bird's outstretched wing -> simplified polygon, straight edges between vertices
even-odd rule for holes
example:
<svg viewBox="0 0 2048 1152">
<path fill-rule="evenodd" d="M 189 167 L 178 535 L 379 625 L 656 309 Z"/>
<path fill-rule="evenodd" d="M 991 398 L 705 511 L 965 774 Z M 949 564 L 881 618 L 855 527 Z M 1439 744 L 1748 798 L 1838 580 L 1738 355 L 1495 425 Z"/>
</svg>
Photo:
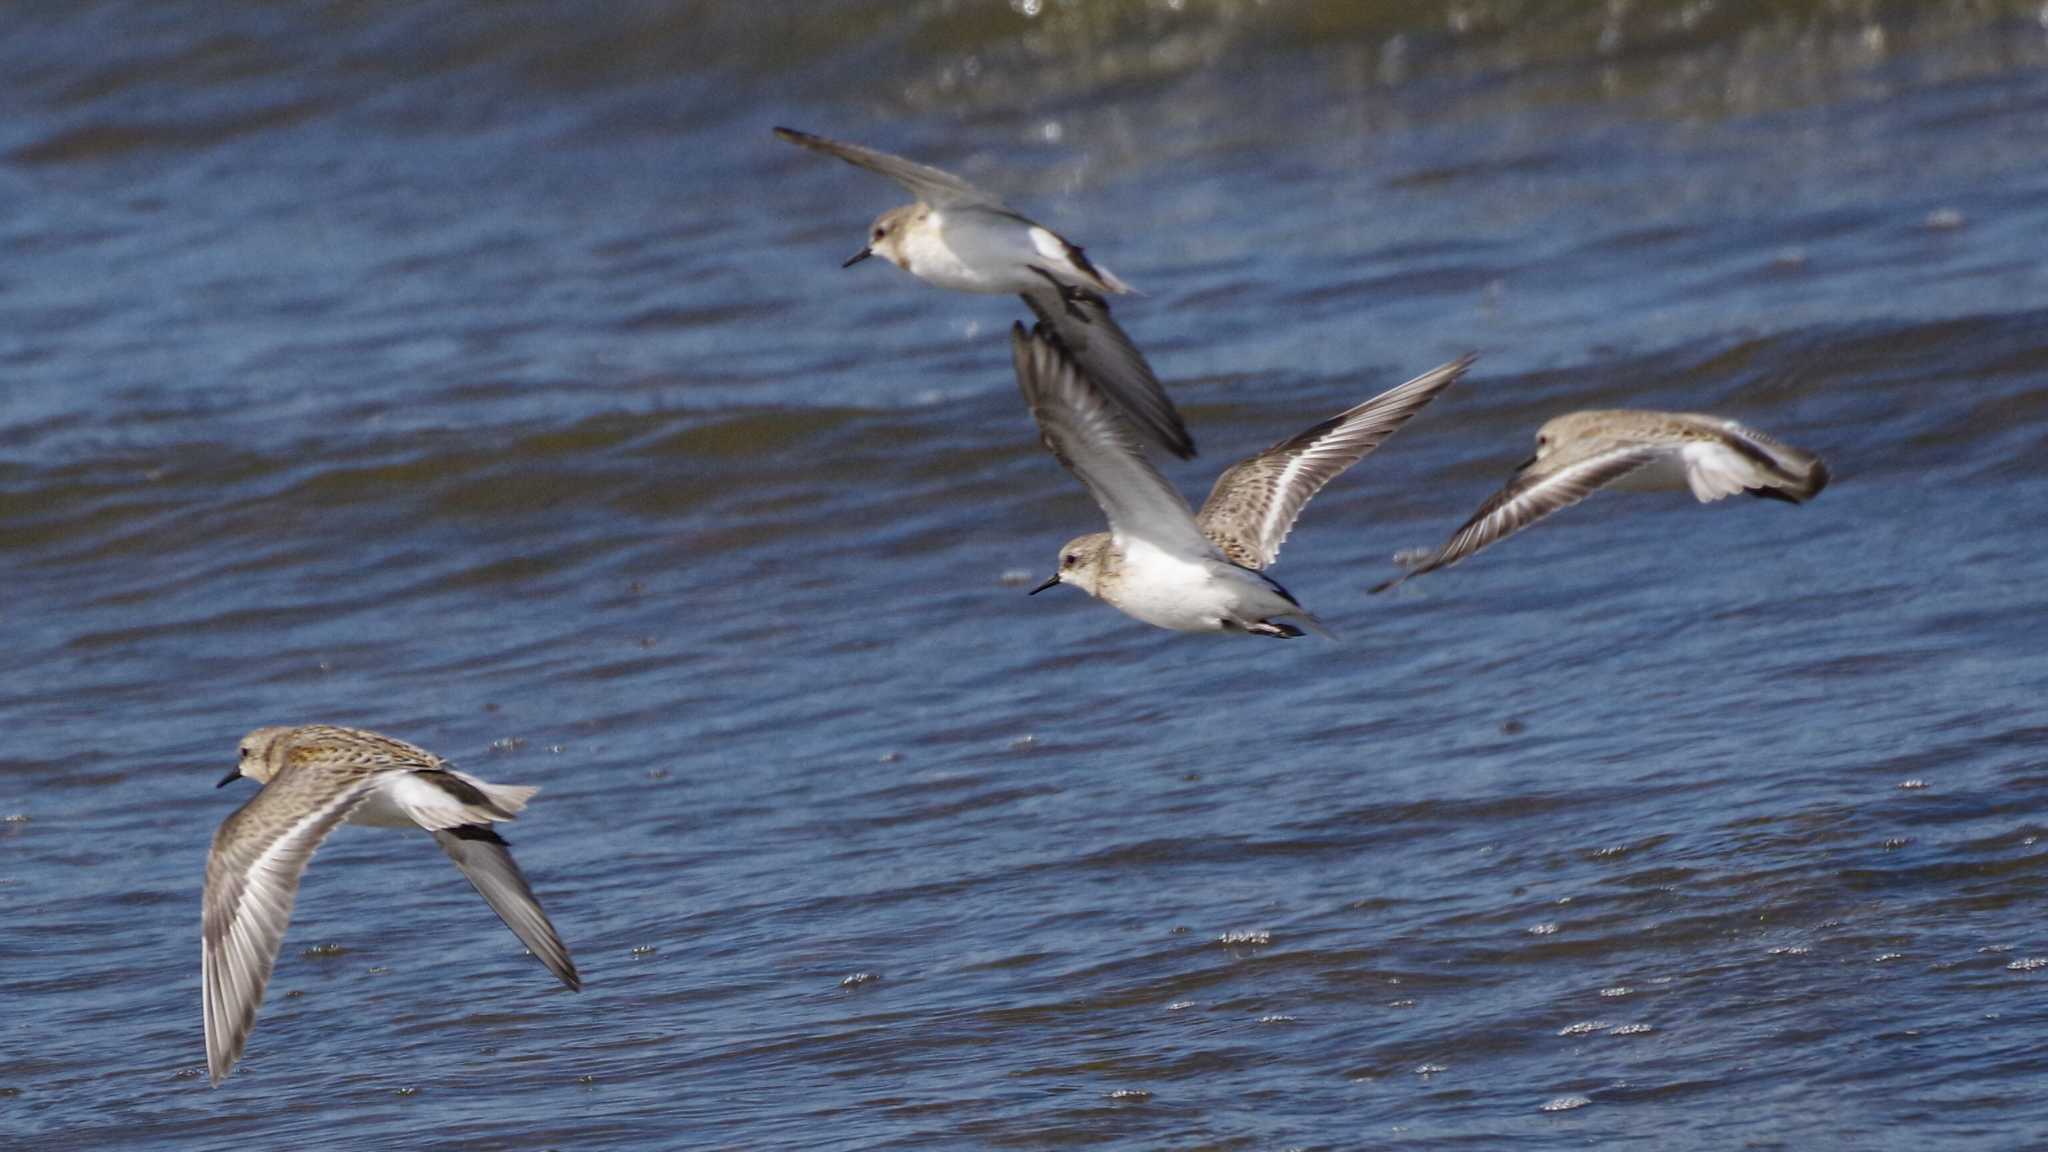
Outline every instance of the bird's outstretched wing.
<svg viewBox="0 0 2048 1152">
<path fill-rule="evenodd" d="M 1023 299 L 1059 343 L 1075 365 L 1132 423 L 1142 435 L 1184 459 L 1195 456 L 1195 446 L 1177 410 L 1140 351 L 1111 316 L 1107 302 L 1093 293 L 1060 293 L 1048 286 L 1045 290 L 1023 294 Z"/>
<path fill-rule="evenodd" d="M 836 157 L 846 162 L 896 181 L 921 202 L 940 208 L 962 205 L 976 205 L 995 208 L 1003 207 L 999 198 L 953 174 L 894 155 L 857 145 L 838 141 L 784 127 L 776 127 L 773 131 L 778 138 L 803 148 Z"/>
<path fill-rule="evenodd" d="M 203 900 L 202 933 L 203 1008 L 210 1082 L 216 1085 L 233 1069 L 251 1030 L 286 929 L 301 876 L 312 855 L 329 833 L 368 797 L 376 782 L 369 774 L 350 780 L 313 773 L 294 773 L 289 767 L 222 823 L 216 833 L 209 856 Z"/>
<path fill-rule="evenodd" d="M 1102 508 L 1116 539 L 1145 541 L 1172 554 L 1193 558 L 1217 555 L 1215 548 L 1197 527 L 1187 503 L 1146 458 L 1123 417 L 1068 356 L 1060 341 L 1042 324 L 1029 333 L 1019 323 L 1012 328 L 1013 355 L 1020 390 L 1039 425 L 1044 445 L 1088 490 Z"/>
<path fill-rule="evenodd" d="M 1371 589 L 1377 595 L 1417 575 L 1454 564 L 1552 514 L 1580 502 L 1595 491 L 1651 463 L 1670 448 L 1635 444 L 1612 447 L 1565 465 L 1538 473 L 1526 468 L 1487 501 L 1442 546 L 1400 575 Z"/>
<path fill-rule="evenodd" d="M 506 842 L 489 825 L 467 825 L 434 831 L 436 841 L 516 937 L 568 988 L 580 991 L 580 979 L 568 952 L 514 859 Z"/>
<path fill-rule="evenodd" d="M 1466 371 L 1476 357 L 1468 355 L 1425 373 L 1233 466 L 1218 478 L 1196 521 L 1229 559 L 1245 568 L 1261 569 L 1273 563 L 1305 505 L 1330 481 L 1369 454 Z"/>
</svg>

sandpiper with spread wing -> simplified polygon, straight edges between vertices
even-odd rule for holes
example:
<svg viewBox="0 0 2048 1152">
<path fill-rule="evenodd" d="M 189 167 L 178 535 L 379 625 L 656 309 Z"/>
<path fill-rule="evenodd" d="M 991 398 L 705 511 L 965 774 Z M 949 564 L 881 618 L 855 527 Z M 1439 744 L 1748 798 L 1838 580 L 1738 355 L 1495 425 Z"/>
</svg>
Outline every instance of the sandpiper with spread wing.
<svg viewBox="0 0 2048 1152">
<path fill-rule="evenodd" d="M 1536 453 L 1439 548 L 1409 565 L 1405 573 L 1370 590 L 1377 594 L 1415 576 L 1456 563 L 1558 511 L 1578 503 L 1602 487 L 1640 491 L 1689 490 L 1699 502 L 1710 503 L 1738 493 L 1796 504 L 1816 496 L 1829 482 L 1829 472 L 1819 457 L 1736 422 L 1711 415 L 1635 410 L 1587 410 L 1546 421 L 1536 436 Z"/>
<path fill-rule="evenodd" d="M 341 823 L 427 830 L 521 942 L 570 990 L 581 986 L 570 956 L 492 823 L 516 818 L 536 788 L 491 784 L 455 770 L 425 749 L 368 731 L 324 725 L 258 728 L 241 740 L 238 766 L 220 782 L 223 787 L 242 776 L 261 782 L 262 790 L 225 819 L 215 834 L 206 869 L 202 932 L 203 1011 L 210 1081 L 216 1085 L 229 1074 L 242 1052 L 282 943 L 302 873 L 319 845 Z"/>
<path fill-rule="evenodd" d="M 1265 574 L 1308 501 L 1336 476 L 1371 452 L 1467 370 L 1474 357 L 1452 361 L 1232 466 L 1220 476 L 1198 514 L 1150 463 L 1119 414 L 1069 359 L 1058 337 L 1041 325 L 1029 333 L 1017 324 L 1011 334 L 1018 382 L 1049 450 L 1088 489 L 1109 520 L 1110 530 L 1076 538 L 1062 549 L 1059 570 L 1031 593 L 1068 583 L 1146 623 L 1170 630 L 1238 632 L 1284 639 L 1304 634 L 1290 619 L 1321 626 L 1284 587 Z"/>
</svg>

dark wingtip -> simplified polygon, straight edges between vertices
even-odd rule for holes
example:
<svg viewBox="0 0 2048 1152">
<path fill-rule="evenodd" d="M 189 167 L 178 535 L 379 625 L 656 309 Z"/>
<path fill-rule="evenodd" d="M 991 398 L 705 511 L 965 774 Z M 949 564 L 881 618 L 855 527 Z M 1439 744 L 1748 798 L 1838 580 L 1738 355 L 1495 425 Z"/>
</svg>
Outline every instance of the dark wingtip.
<svg viewBox="0 0 2048 1152">
<path fill-rule="evenodd" d="M 1073 346 L 1061 337 L 1053 321 L 1061 315 L 1061 306 L 1085 325 L 1091 321 L 1074 310 L 1079 302 L 1102 309 L 1101 319 L 1116 333 L 1114 338 L 1127 346 L 1145 380 L 1158 391 L 1160 404 L 1149 411 L 1106 389 L 1100 389 L 1115 408 L 1122 413 L 1128 426 L 1146 439 L 1183 460 L 1195 459 L 1198 453 L 1193 438 L 1141 355 L 1110 319 L 1107 301 L 1094 292 L 1082 292 L 1070 299 L 1064 292 L 1027 292 L 1018 294 L 1038 319 L 1032 334 L 1056 349 L 1058 354 L 1082 374 L 1089 374 Z M 1091 378 L 1091 383 L 1099 383 L 1099 378 Z"/>
<path fill-rule="evenodd" d="M 1810 499 L 1818 494 L 1826 488 L 1832 479 L 1831 472 L 1823 461 L 1815 459 L 1807 478 L 1808 486 L 1804 494 L 1805 498 Z"/>
<path fill-rule="evenodd" d="M 1032 353 L 1039 342 L 1045 339 L 1041 324 L 1038 329 L 1027 331 L 1021 322 L 1013 322 L 1011 333 L 1013 364 L 1020 389 L 1025 395 L 1029 404 L 1032 393 L 1030 382 Z"/>
<path fill-rule="evenodd" d="M 1165 412 L 1144 412 L 1114 396 L 1118 408 L 1131 424 L 1147 434 L 1159 446 L 1182 460 L 1191 460 L 1197 457 L 1196 445 L 1179 415 L 1168 399 Z"/>
<path fill-rule="evenodd" d="M 793 143 L 799 142 L 808 135 L 797 130 L 781 126 L 776 126 L 771 130 L 777 138 Z"/>
<path fill-rule="evenodd" d="M 1405 564 L 1400 565 L 1406 569 L 1396 576 L 1380 583 L 1368 589 L 1368 595 L 1379 595 L 1403 584 L 1410 579 L 1431 569 L 1422 568 Z"/>
</svg>

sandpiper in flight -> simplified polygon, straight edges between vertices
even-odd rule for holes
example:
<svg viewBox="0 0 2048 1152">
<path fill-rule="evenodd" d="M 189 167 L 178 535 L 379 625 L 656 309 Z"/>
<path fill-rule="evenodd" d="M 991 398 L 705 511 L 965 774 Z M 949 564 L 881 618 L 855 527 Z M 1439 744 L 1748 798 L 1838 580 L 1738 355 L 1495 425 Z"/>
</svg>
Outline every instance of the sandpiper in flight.
<svg viewBox="0 0 2048 1152">
<path fill-rule="evenodd" d="M 1286 589 L 1265 575 L 1304 507 L 1328 482 L 1369 453 L 1468 369 L 1471 355 L 1444 365 L 1230 467 L 1219 477 L 1199 515 L 1148 461 L 1119 416 L 1067 357 L 1057 338 L 1042 325 L 1028 334 L 1017 324 L 1011 334 L 1018 382 L 1050 452 L 1082 482 L 1106 514 L 1111 531 L 1076 538 L 1062 549 L 1059 571 L 1031 592 L 1069 583 L 1140 620 L 1170 630 L 1238 632 L 1280 638 L 1299 637 L 1303 631 L 1282 617 L 1320 626 Z"/>
<path fill-rule="evenodd" d="M 1406 572 L 1371 589 L 1377 594 L 1417 575 L 1456 563 L 1559 510 L 1578 503 L 1602 487 L 1641 491 L 1689 490 L 1703 504 L 1739 493 L 1796 504 L 1816 496 L 1828 483 L 1829 471 L 1819 458 L 1731 420 L 1708 415 L 1637 410 L 1587 410 L 1546 421 L 1536 436 L 1536 454 L 1437 550 L 1410 565 Z"/>
<path fill-rule="evenodd" d="M 934 286 L 967 292 L 1020 295 L 1042 323 L 1056 333 L 1081 368 L 1146 436 L 1183 458 L 1194 456 L 1194 444 L 1178 413 L 1141 353 L 1113 320 L 1105 296 L 1130 292 L 1131 288 L 1065 238 L 1006 207 L 999 198 L 947 172 L 886 153 L 785 128 L 774 129 L 778 138 L 896 180 L 917 200 L 882 213 L 870 227 L 867 244 L 845 263 L 847 267 L 876 255 Z"/>
<path fill-rule="evenodd" d="M 203 1007 L 210 1081 L 216 1085 L 228 1075 L 242 1052 L 280 948 L 302 873 L 318 845 L 341 823 L 427 830 L 521 942 L 570 989 L 580 989 L 580 980 L 567 951 L 492 822 L 516 818 L 536 788 L 491 784 L 455 770 L 422 748 L 368 731 L 322 725 L 258 728 L 241 740 L 238 765 L 220 784 L 245 776 L 264 784 L 258 793 L 224 820 L 214 837 L 207 867 L 203 907 Z"/>
</svg>

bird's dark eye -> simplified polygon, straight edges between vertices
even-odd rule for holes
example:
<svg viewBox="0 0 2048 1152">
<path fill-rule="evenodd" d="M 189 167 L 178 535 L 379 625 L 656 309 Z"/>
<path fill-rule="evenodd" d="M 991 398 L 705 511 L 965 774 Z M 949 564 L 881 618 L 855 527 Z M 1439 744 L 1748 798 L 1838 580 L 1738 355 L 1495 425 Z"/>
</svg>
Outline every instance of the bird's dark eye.
<svg viewBox="0 0 2048 1152">
<path fill-rule="evenodd" d="M 1547 435 L 1539 435 L 1537 438 L 1537 443 L 1539 447 L 1547 446 L 1548 440 Z"/>
<path fill-rule="evenodd" d="M 244 746 L 239 749 L 239 757 L 246 759 L 252 754 L 251 748 Z"/>
<path fill-rule="evenodd" d="M 1070 565 L 1077 565 L 1079 560 L 1078 554 L 1067 554 L 1063 559 L 1065 564 Z"/>
<path fill-rule="evenodd" d="M 885 233 L 884 229 L 878 227 L 874 230 L 872 239 L 879 240 L 883 238 Z"/>
</svg>

